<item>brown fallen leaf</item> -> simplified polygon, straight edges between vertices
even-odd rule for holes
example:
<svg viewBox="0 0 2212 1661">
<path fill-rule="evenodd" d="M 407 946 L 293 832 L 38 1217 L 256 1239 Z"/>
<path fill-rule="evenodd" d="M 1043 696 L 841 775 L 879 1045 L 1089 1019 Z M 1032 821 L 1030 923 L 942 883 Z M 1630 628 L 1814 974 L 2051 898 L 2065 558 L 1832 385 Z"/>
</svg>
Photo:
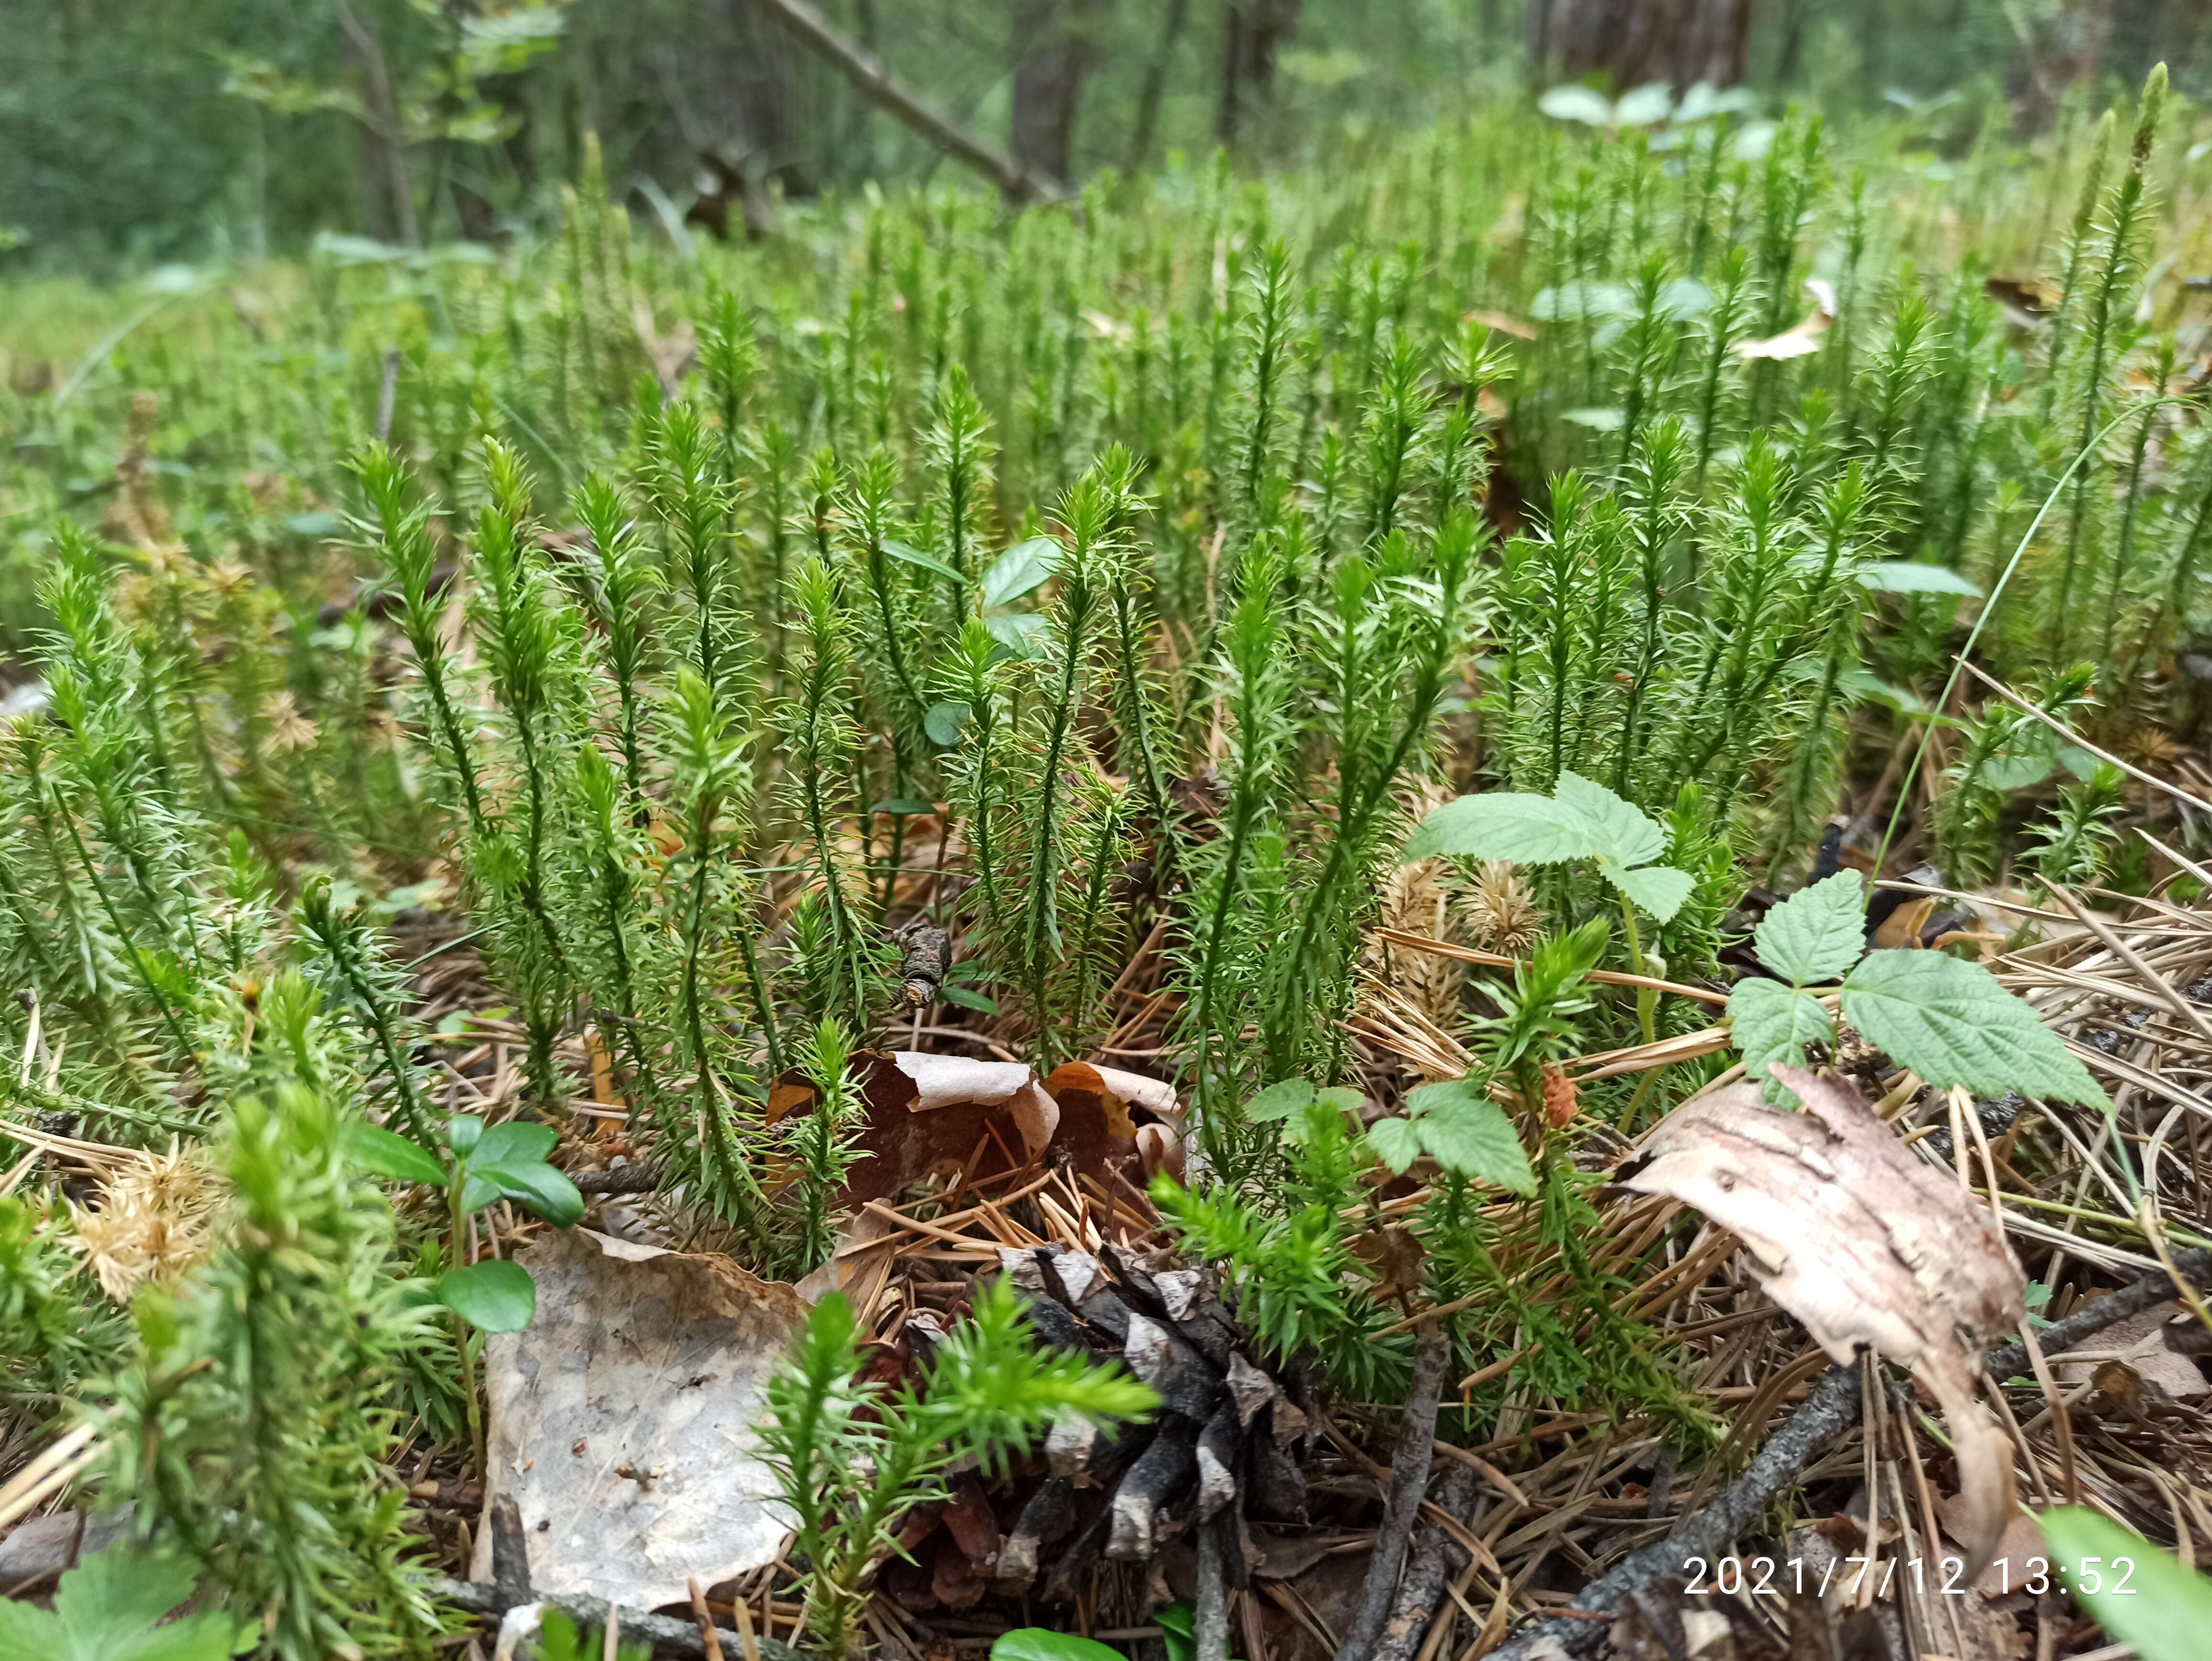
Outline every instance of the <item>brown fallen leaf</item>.
<svg viewBox="0 0 2212 1661">
<path fill-rule="evenodd" d="M 1919 948 L 1921 934 L 1937 903 L 1930 897 L 1900 904 L 1878 926 L 1873 945 L 1879 949 Z"/>
<path fill-rule="evenodd" d="M 2039 275 L 1999 275 L 1984 278 L 1984 292 L 2002 307 L 2008 322 L 2016 327 L 2032 327 L 2054 310 L 2062 301 L 2063 293 L 2060 285 Z"/>
<path fill-rule="evenodd" d="M 790 1528 L 775 1478 L 758 1454 L 763 1384 L 782 1364 L 805 1307 L 793 1287 L 759 1281 L 724 1256 L 667 1252 L 578 1229 L 548 1232 L 518 1257 L 538 1284 L 537 1317 L 526 1331 L 490 1336 L 485 1344 L 488 1438 L 486 1509 L 510 1496 L 519 1507 L 529 1546 L 532 1585 L 543 1593 L 600 1597 L 635 1610 L 685 1599 L 691 1578 L 708 1585 L 772 1562 Z M 490 1579 L 489 1525 L 478 1530 L 474 1579 Z"/>
<path fill-rule="evenodd" d="M 1942 1407 L 1957 1446 L 1964 1500 L 1956 1525 L 1973 1576 L 1987 1565 L 2014 1506 L 2010 1443 L 1975 1396 L 1983 1344 L 2017 1328 L 2025 1317 L 2024 1278 L 1993 1218 L 1958 1185 L 1911 1153 L 1847 1083 L 1796 1068 L 1776 1067 L 1775 1076 L 1804 1104 L 1801 1114 L 1769 1110 L 1757 1085 L 1741 1084 L 1688 1102 L 1668 1117 L 1620 1176 L 1628 1189 L 1682 1200 L 1740 1238 L 1770 1273 L 1764 1287 L 1839 1363 L 1868 1347 L 1911 1369 Z"/>
<path fill-rule="evenodd" d="M 2179 1312 L 2179 1305 L 2172 1300 L 2123 1319 L 2099 1335 L 2090 1347 L 2100 1355 L 2118 1354 L 2142 1384 L 2171 1398 L 2194 1398 L 2206 1394 L 2207 1382 L 2195 1359 L 2174 1350 L 2168 1341 L 2168 1326 Z M 2101 1363 L 2091 1360 L 2069 1361 L 2053 1359 L 2056 1381 L 2067 1390 L 2094 1379 Z"/>
<path fill-rule="evenodd" d="M 1735 349 L 1741 357 L 1748 360 L 1762 359 L 1785 360 L 1808 355 L 1819 350 L 1820 337 L 1833 326 L 1836 317 L 1836 297 L 1832 286 L 1821 278 L 1807 278 L 1804 287 L 1815 303 L 1808 314 L 1791 328 L 1764 339 L 1739 342 Z"/>
</svg>

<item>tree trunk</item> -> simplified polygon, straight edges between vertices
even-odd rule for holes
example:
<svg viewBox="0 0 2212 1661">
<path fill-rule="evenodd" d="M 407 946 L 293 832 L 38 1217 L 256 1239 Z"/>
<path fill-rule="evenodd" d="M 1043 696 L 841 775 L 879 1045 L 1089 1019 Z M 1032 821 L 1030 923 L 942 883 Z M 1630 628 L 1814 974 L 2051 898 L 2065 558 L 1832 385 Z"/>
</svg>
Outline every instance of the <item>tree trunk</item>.
<svg viewBox="0 0 2212 1661">
<path fill-rule="evenodd" d="M 1073 142 L 1083 84 L 1097 53 L 1096 29 L 1102 0 L 1014 0 L 1012 22 L 1015 61 L 1011 127 L 1012 151 L 1018 164 L 1029 172 L 1062 180 L 1073 178 Z"/>
<path fill-rule="evenodd" d="M 756 18 L 748 0 L 720 0 L 723 26 L 730 46 L 724 105 L 726 125 L 747 161 L 749 176 L 780 182 L 787 196 L 813 196 L 819 189 L 803 159 L 799 92 L 800 67 L 793 45 L 784 33 Z"/>
<path fill-rule="evenodd" d="M 1157 45 L 1147 65 L 1140 92 L 1138 113 L 1130 143 L 1125 171 L 1134 174 L 1150 160 L 1159 111 L 1170 69 L 1188 17 L 1189 0 L 1168 0 L 1168 13 Z"/>
<path fill-rule="evenodd" d="M 1602 72 L 1616 92 L 1653 82 L 1666 82 L 1680 90 L 1702 81 L 1720 88 L 1735 84 L 1741 77 L 1753 0 L 1528 0 L 1524 23 L 1530 60 L 1552 75 L 1571 78 Z"/>
<path fill-rule="evenodd" d="M 361 172 L 361 197 L 365 229 L 378 240 L 410 247 L 420 245 L 410 181 L 405 162 L 400 119 L 386 58 L 376 35 L 344 0 L 337 0 L 336 11 L 347 57 L 355 68 L 362 103 L 362 115 L 356 125 L 356 147 Z"/>
<path fill-rule="evenodd" d="M 1302 0 L 1228 0 L 1224 13 L 1221 88 L 1216 121 L 1217 137 L 1224 144 L 1233 143 L 1243 125 L 1245 115 L 1269 98 L 1278 50 L 1297 27 Z"/>
</svg>

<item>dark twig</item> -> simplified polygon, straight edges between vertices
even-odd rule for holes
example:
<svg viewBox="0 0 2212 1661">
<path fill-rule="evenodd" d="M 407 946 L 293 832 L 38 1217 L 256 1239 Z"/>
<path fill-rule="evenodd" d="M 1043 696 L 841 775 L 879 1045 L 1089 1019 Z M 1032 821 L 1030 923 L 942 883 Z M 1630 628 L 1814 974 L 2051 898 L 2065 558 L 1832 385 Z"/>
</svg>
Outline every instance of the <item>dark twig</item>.
<svg viewBox="0 0 2212 1661">
<path fill-rule="evenodd" d="M 1709 1506 L 1685 1518 L 1667 1538 L 1632 1553 L 1577 1596 L 1569 1608 L 1587 1614 L 1610 1614 L 1628 1593 L 1682 1570 L 1686 1557 L 1719 1555 L 1801 1476 L 1816 1457 L 1856 1423 L 1863 1406 L 1859 1362 L 1830 1369 L 1804 1402 L 1765 1445 L 1744 1474 Z M 2118 1322 L 2174 1297 L 2173 1281 L 2163 1270 L 2143 1276 L 2055 1323 L 2039 1334 L 2039 1347 L 2054 1354 Z M 1610 1630 L 1602 1621 L 1557 1618 L 1540 1621 L 1494 1653 L 1493 1661 L 1532 1661 L 1547 1636 L 1573 1657 L 1592 1653 Z M 2030 1365 L 2025 1345 L 2016 1342 L 1990 1354 L 1984 1364 L 1990 1377 L 2002 1382 Z M 2194 1284 L 2212 1283 L 2212 1250 L 2195 1249 L 2175 1254 L 2175 1269 Z"/>
<path fill-rule="evenodd" d="M 1426 1488 L 1432 1457 L 1439 1401 L 1451 1347 L 1439 1323 L 1431 1323 L 1419 1335 L 1406 1409 L 1393 1461 L 1384 1512 L 1358 1605 L 1337 1650 L 1335 1661 L 1370 1661 L 1395 1603 L 1413 1524 Z"/>
<path fill-rule="evenodd" d="M 573 1174 L 572 1180 L 580 1192 L 587 1195 L 615 1195 L 652 1191 L 656 1186 L 654 1173 L 642 1164 L 626 1164 L 599 1171 L 588 1171 Z"/>
<path fill-rule="evenodd" d="M 1469 1554 L 1445 1529 L 1431 1523 L 1415 1543 L 1402 1575 L 1390 1615 L 1372 1655 L 1372 1661 L 1411 1661 L 1422 1649 L 1433 1621 L 1447 1617 L 1437 1609 L 1449 1583 L 1467 1567 Z M 1443 1512 L 1465 1524 L 1479 1494 L 1480 1479 L 1471 1467 L 1455 1463 L 1437 1478 L 1431 1500 Z"/>
</svg>

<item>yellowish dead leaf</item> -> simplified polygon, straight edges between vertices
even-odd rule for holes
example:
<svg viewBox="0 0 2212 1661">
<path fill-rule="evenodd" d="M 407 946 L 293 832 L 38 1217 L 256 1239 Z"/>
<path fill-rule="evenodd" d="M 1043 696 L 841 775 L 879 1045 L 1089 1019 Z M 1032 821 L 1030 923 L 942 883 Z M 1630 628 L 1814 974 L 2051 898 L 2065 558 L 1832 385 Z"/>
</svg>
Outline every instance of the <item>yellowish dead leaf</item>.
<svg viewBox="0 0 2212 1661">
<path fill-rule="evenodd" d="M 1485 309 L 1474 309 L 1462 313 L 1461 322 L 1478 322 L 1493 332 L 1522 340 L 1534 341 L 1539 337 L 1534 326 L 1501 312 Z"/>
<path fill-rule="evenodd" d="M 1836 318 L 1836 296 L 1832 285 L 1820 278 L 1808 278 L 1804 286 L 1814 302 L 1812 310 L 1795 326 L 1779 334 L 1763 339 L 1739 343 L 1735 349 L 1744 359 L 1785 360 L 1808 355 L 1819 350 L 1819 338 L 1832 326 Z"/>
</svg>

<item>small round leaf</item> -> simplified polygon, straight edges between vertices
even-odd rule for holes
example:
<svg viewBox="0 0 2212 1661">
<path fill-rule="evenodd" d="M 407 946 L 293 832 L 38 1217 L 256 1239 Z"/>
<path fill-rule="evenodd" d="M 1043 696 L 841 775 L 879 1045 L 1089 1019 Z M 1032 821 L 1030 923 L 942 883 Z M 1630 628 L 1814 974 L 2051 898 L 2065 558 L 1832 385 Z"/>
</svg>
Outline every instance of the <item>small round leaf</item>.
<svg viewBox="0 0 2212 1661">
<path fill-rule="evenodd" d="M 535 1312 L 535 1287 L 527 1271 L 513 1262 L 499 1259 L 449 1270 L 441 1275 L 435 1284 L 436 1299 L 483 1331 L 496 1333 L 516 1332 L 529 1327 Z"/>
</svg>

